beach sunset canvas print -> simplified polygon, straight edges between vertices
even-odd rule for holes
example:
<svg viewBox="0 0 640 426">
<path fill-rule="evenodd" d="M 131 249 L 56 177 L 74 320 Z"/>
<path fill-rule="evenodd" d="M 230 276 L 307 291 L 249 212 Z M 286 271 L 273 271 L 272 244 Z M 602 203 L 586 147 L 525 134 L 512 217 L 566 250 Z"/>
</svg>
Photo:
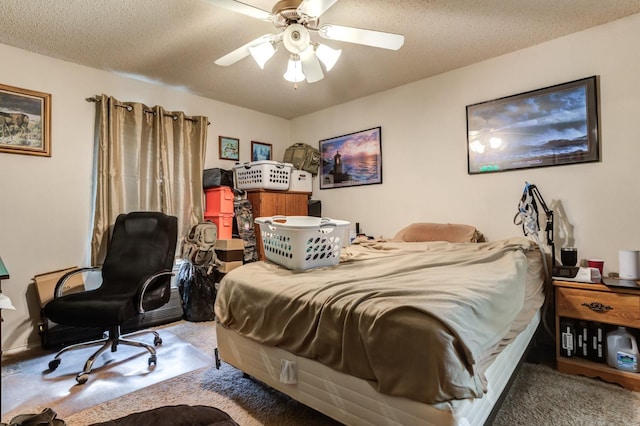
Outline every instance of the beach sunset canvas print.
<svg viewBox="0 0 640 426">
<path fill-rule="evenodd" d="M 325 189 L 383 183 L 382 182 L 381 126 L 374 128 L 320 141 L 320 150 L 322 158 L 322 164 L 320 170 L 320 189 Z"/>
</svg>

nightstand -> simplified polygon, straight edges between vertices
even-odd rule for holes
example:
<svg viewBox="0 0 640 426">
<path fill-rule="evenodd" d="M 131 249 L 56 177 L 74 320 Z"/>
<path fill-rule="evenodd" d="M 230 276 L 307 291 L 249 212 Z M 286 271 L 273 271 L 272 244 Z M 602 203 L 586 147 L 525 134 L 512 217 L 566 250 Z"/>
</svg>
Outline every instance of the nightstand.
<svg viewBox="0 0 640 426">
<path fill-rule="evenodd" d="M 605 363 L 597 362 L 575 355 L 569 357 L 561 355 L 562 335 L 560 328 L 561 318 L 571 320 L 603 324 L 609 329 L 613 329 L 617 326 L 623 326 L 640 330 L 640 290 L 608 287 L 601 284 L 595 284 L 560 281 L 554 281 L 555 295 L 556 347 L 556 359 L 557 369 L 561 372 L 569 374 L 577 374 L 592 377 L 598 377 L 606 381 L 619 384 L 628 389 L 640 392 L 640 373 L 627 372 L 610 367 Z M 602 347 L 606 356 L 606 343 Z M 606 342 L 606 337 L 602 341 Z"/>
</svg>

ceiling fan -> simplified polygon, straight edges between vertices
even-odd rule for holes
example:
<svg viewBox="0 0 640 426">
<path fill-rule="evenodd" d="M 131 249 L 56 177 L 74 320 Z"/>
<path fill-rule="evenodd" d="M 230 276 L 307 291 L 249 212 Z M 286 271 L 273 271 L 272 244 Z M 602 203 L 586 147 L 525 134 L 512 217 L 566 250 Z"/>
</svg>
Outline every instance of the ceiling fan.
<svg viewBox="0 0 640 426">
<path fill-rule="evenodd" d="M 404 35 L 330 24 L 320 24 L 319 17 L 339 0 L 281 0 L 276 3 L 271 12 L 234 0 L 209 0 L 214 5 L 264 21 L 272 22 L 281 32 L 274 34 L 265 34 L 253 40 L 216 60 L 216 65 L 229 66 L 250 55 L 263 70 L 265 64 L 275 53 L 281 42 L 289 53 L 289 62 L 284 78 L 295 83 L 306 79 L 308 83 L 316 82 L 324 78 L 323 68 L 328 71 L 334 66 L 342 51 L 311 40 L 310 33 L 316 33 L 324 39 L 353 43 L 392 50 L 398 50 L 404 43 Z"/>
</svg>

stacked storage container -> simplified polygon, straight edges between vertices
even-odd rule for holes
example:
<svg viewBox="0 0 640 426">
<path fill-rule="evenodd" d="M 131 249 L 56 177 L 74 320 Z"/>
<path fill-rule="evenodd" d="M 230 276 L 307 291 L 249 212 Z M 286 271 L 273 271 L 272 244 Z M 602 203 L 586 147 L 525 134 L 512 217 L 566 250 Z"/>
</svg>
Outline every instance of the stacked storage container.
<svg viewBox="0 0 640 426">
<path fill-rule="evenodd" d="M 266 160 L 261 161 L 249 162 L 242 164 L 238 164 L 234 166 L 237 189 L 252 189 L 283 190 L 289 190 L 290 184 L 290 178 L 293 165 L 289 163 L 281 163 L 276 161 Z"/>
<path fill-rule="evenodd" d="M 217 239 L 232 239 L 232 235 L 234 211 L 234 194 L 232 189 L 227 186 L 221 186 L 219 187 L 204 189 L 205 195 L 205 207 L 204 220 L 214 222 L 217 227 Z"/>
</svg>

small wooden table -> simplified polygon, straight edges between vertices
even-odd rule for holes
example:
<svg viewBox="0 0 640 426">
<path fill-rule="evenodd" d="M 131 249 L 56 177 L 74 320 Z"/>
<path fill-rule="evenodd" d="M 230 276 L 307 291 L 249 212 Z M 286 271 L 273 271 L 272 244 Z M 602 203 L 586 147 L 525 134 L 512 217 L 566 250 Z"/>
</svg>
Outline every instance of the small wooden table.
<svg viewBox="0 0 640 426">
<path fill-rule="evenodd" d="M 576 374 L 591 377 L 599 377 L 606 381 L 619 384 L 628 389 L 640 392 L 640 373 L 627 372 L 613 368 L 604 363 L 595 362 L 578 356 L 566 357 L 562 356 L 560 351 L 561 341 L 560 322 L 562 317 L 578 321 L 595 322 L 614 326 L 623 326 L 631 328 L 640 329 L 640 290 L 634 289 L 608 287 L 602 284 L 592 284 L 555 280 L 553 284 L 555 289 L 556 345 L 556 363 L 558 371 L 569 374 Z"/>
</svg>

